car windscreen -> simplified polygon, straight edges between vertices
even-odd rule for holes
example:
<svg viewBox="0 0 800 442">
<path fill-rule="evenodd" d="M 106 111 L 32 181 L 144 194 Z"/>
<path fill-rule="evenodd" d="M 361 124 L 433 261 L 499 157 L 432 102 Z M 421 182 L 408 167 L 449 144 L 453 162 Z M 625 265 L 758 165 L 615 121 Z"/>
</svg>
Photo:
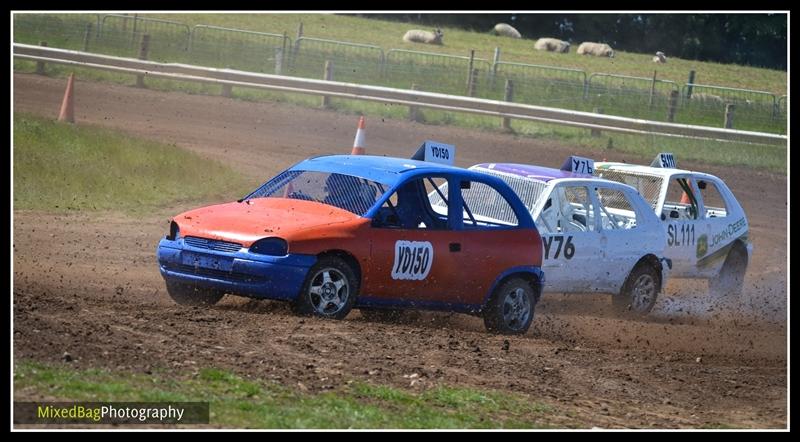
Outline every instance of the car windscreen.
<svg viewBox="0 0 800 442">
<path fill-rule="evenodd" d="M 285 198 L 312 201 L 329 205 L 351 212 L 363 217 L 382 196 L 386 189 L 384 185 L 367 179 L 345 174 L 315 171 L 290 170 L 282 173 L 267 182 L 243 199 L 262 198 Z"/>
</svg>

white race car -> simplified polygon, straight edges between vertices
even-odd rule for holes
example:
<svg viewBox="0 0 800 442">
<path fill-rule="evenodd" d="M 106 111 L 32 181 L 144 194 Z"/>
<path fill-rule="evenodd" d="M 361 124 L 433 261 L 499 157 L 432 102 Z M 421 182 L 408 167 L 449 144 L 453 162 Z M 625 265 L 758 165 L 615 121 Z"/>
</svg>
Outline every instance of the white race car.
<svg viewBox="0 0 800 442">
<path fill-rule="evenodd" d="M 644 199 L 630 186 L 592 176 L 593 161 L 585 158 L 570 157 L 560 169 L 510 163 L 489 163 L 476 165 L 469 168 L 501 178 L 518 194 L 534 218 L 544 243 L 544 256 L 543 269 L 547 277 L 544 292 L 571 293 L 601 292 L 612 294 L 613 303 L 617 310 L 645 314 L 651 310 L 665 282 L 671 265 L 664 255 L 667 239 L 658 219 Z M 502 219 L 504 214 L 491 198 L 466 201 L 474 214 L 482 217 Z"/>
<path fill-rule="evenodd" d="M 709 280 L 709 288 L 712 293 L 740 295 L 744 277 L 752 252 L 752 245 L 748 238 L 748 222 L 743 209 L 725 183 L 718 177 L 704 173 L 678 169 L 673 155 L 669 153 L 660 153 L 649 167 L 624 163 L 598 162 L 594 171 L 595 176 L 633 186 L 642 195 L 662 221 L 662 227 L 667 236 L 666 257 L 672 260 L 673 268 L 671 275 L 680 278 L 701 278 Z"/>
</svg>

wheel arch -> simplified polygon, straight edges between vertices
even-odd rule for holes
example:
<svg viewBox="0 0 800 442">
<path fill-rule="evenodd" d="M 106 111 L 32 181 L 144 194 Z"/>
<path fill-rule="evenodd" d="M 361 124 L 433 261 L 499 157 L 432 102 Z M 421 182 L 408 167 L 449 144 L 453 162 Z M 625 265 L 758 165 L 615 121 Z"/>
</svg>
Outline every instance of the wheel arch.
<svg viewBox="0 0 800 442">
<path fill-rule="evenodd" d="M 361 266 L 357 258 L 351 253 L 345 250 L 341 249 L 330 249 L 317 254 L 318 259 L 328 256 L 334 256 L 342 259 L 350 265 L 354 272 L 360 287 L 362 278 L 363 273 L 362 272 Z"/>
<path fill-rule="evenodd" d="M 503 272 L 497 277 L 491 286 L 483 301 L 482 308 L 486 307 L 491 299 L 496 289 L 501 285 L 510 279 L 516 277 L 520 277 L 528 282 L 533 290 L 536 304 L 538 302 L 542 294 L 544 283 L 544 273 L 537 267 L 514 267 Z"/>
</svg>

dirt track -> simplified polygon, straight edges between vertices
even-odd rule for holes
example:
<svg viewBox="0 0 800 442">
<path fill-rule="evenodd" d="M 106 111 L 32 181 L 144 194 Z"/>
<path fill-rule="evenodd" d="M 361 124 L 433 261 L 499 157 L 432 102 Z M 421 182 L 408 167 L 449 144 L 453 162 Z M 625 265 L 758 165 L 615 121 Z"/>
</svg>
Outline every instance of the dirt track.
<svg viewBox="0 0 800 442">
<path fill-rule="evenodd" d="M 504 337 L 487 335 L 479 318 L 422 313 L 403 324 L 371 324 L 354 312 L 343 322 L 296 318 L 280 303 L 228 298 L 212 309 L 179 309 L 168 299 L 153 254 L 170 216 L 189 207 L 173 207 L 142 220 L 114 214 L 57 214 L 14 212 L 14 357 L 55 362 L 67 350 L 81 367 L 101 366 L 141 372 L 157 367 L 190 371 L 210 365 L 317 390 L 341 387 L 351 378 L 408 387 L 407 374 L 420 373 L 422 381 L 412 388 L 423 388 L 441 383 L 523 392 L 573 416 L 563 421 L 587 426 L 694 427 L 722 424 L 740 427 L 777 428 L 786 427 L 786 177 L 747 169 L 696 165 L 724 178 L 743 204 L 750 220 L 755 251 L 746 282 L 746 295 L 740 300 L 709 300 L 701 281 L 670 281 L 651 318 L 637 321 L 614 318 L 606 296 L 548 296 L 539 304 L 533 328 L 526 336 L 509 338 L 510 351 L 502 350 Z M 76 82 L 76 117 L 80 123 L 97 124 L 176 144 L 230 164 L 261 181 L 298 160 L 314 154 L 350 151 L 356 117 L 280 104 L 243 102 L 216 97 L 156 92 L 127 87 Z M 471 130 L 367 119 L 368 153 L 408 157 L 423 139 L 445 140 L 458 146 L 460 166 L 488 160 L 534 162 L 557 167 L 569 153 L 640 162 L 644 159 L 612 152 L 590 152 L 550 142 Z M 14 110 L 56 117 L 65 82 L 32 75 L 14 75 Z"/>
</svg>

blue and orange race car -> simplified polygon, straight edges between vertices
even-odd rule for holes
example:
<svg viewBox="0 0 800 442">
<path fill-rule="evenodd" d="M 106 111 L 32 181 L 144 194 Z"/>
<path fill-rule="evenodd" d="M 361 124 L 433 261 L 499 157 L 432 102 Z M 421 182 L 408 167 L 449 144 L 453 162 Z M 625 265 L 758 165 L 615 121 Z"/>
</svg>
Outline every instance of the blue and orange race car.
<svg viewBox="0 0 800 442">
<path fill-rule="evenodd" d="M 355 307 L 368 314 L 406 308 L 455 311 L 483 316 L 488 330 L 511 334 L 524 333 L 529 328 L 544 281 L 542 270 L 542 240 L 529 212 L 507 184 L 498 178 L 460 168 L 425 161 L 373 156 L 334 155 L 309 158 L 282 172 L 239 201 L 196 209 L 176 216 L 171 223 L 170 232 L 158 245 L 158 262 L 170 295 L 178 304 L 209 305 L 217 302 L 227 293 L 248 297 L 291 301 L 297 313 L 342 319 Z M 466 201 L 491 200 L 502 216 L 495 218 L 481 217 L 472 212 Z M 429 194 L 448 203 L 433 206 Z M 448 182 L 447 196 L 437 190 Z"/>
</svg>

